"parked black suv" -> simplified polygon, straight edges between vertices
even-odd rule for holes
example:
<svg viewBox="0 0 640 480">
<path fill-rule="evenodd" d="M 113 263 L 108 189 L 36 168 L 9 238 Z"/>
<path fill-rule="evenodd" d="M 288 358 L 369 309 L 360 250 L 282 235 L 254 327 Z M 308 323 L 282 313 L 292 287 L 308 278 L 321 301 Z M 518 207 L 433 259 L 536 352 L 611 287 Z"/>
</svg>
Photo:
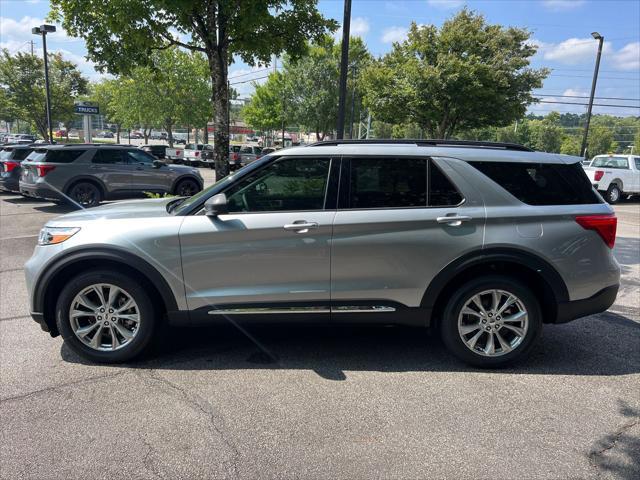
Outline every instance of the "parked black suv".
<svg viewBox="0 0 640 480">
<path fill-rule="evenodd" d="M 9 145 L 4 147 L 0 151 L 0 190 L 5 190 L 15 192 L 19 192 L 19 182 L 21 171 L 21 162 L 36 148 L 32 145 Z"/>
<path fill-rule="evenodd" d="M 180 196 L 190 196 L 203 189 L 203 179 L 197 169 L 184 166 L 168 165 L 136 147 L 117 145 L 79 144 L 81 145 L 70 145 L 48 146 L 35 149 L 22 164 L 22 173 L 19 183 L 20 193 L 26 196 L 62 201 L 70 199 L 85 207 L 97 206 L 101 200 L 126 197 L 141 196 L 144 192 L 161 193 L 168 193 Z"/>
</svg>

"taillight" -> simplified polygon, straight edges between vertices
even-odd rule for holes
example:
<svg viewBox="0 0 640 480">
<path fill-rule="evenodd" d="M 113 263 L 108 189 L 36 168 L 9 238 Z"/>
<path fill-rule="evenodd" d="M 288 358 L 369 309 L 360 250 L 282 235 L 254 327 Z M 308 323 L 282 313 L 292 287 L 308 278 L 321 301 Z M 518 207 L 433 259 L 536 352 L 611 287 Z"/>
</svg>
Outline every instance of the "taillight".
<svg viewBox="0 0 640 480">
<path fill-rule="evenodd" d="M 18 164 L 20 163 L 13 161 L 5 161 L 4 163 L 6 172 L 10 172 L 20 165 Z"/>
<path fill-rule="evenodd" d="M 614 248 L 617 225 L 617 217 L 614 215 L 586 215 L 576 217 L 576 222 L 584 228 L 588 230 L 595 230 L 601 237 L 609 248 Z"/>
<path fill-rule="evenodd" d="M 239 159 L 240 155 L 237 153 L 232 153 L 231 155 L 231 159 L 235 161 L 237 161 Z"/>
<path fill-rule="evenodd" d="M 200 156 L 200 151 L 196 151 L 195 154 L 196 157 Z"/>
<path fill-rule="evenodd" d="M 36 166 L 37 172 L 39 177 L 43 177 L 55 169 L 55 166 L 51 165 L 38 165 Z"/>
<path fill-rule="evenodd" d="M 605 172 L 601 170 L 596 170 L 594 176 L 594 180 L 597 181 L 601 180 L 604 175 Z"/>
</svg>

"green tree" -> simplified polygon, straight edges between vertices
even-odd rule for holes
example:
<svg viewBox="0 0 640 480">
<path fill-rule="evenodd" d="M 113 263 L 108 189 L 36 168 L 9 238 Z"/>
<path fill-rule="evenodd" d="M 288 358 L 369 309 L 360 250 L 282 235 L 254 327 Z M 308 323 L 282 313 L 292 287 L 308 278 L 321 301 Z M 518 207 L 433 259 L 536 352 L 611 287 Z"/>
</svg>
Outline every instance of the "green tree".
<svg viewBox="0 0 640 480">
<path fill-rule="evenodd" d="M 50 17 L 62 22 L 63 27 L 71 34 L 85 39 L 89 57 L 97 63 L 98 68 L 115 73 L 128 73 L 133 66 L 149 65 L 151 51 L 174 45 L 206 54 L 211 85 L 211 99 L 215 128 L 216 173 L 219 177 L 228 174 L 228 99 L 228 67 L 236 55 L 250 65 L 269 63 L 272 55 L 286 52 L 295 58 L 305 52 L 307 39 L 321 37 L 328 30 L 337 29 L 337 22 L 323 17 L 317 9 L 316 0 L 194 0 L 190 1 L 174 0 L 52 0 Z"/>
<path fill-rule="evenodd" d="M 614 141 L 614 137 L 611 129 L 601 125 L 592 125 L 589 130 L 587 145 L 587 154 L 589 158 L 597 155 L 615 152 L 617 148 L 617 145 Z"/>
<path fill-rule="evenodd" d="M 276 130 L 281 128 L 283 120 L 286 124 L 291 117 L 292 107 L 289 108 L 289 117 L 286 116 L 285 103 L 285 99 L 287 95 L 287 85 L 285 81 L 285 75 L 280 72 L 269 74 L 267 81 L 263 85 L 254 84 L 255 91 L 249 103 L 242 108 L 242 117 L 247 124 L 259 130 Z"/>
<path fill-rule="evenodd" d="M 34 125 L 38 133 L 44 138 L 48 139 L 48 129 L 46 115 L 45 89 L 43 72 L 44 64 L 42 59 L 33 55 L 18 53 L 13 57 L 5 48 L 0 56 L 0 87 L 13 106 L 13 111 L 17 118 L 26 119 Z M 74 114 L 74 100 L 79 96 L 86 94 L 88 90 L 88 81 L 81 74 L 74 63 L 64 60 L 60 54 L 54 53 L 49 55 L 49 69 L 52 123 L 56 121 L 66 123 Z"/>
<path fill-rule="evenodd" d="M 534 120 L 528 121 L 528 126 L 530 134 L 529 146 L 536 150 L 541 151 L 555 153 L 559 153 L 562 145 L 563 137 L 563 130 L 559 123 L 559 114 L 556 112 L 551 112 L 542 120 Z"/>
<path fill-rule="evenodd" d="M 533 102 L 532 89 L 542 87 L 542 80 L 549 74 L 547 69 L 534 70 L 529 67 L 531 57 L 535 54 L 537 48 L 529 43 L 530 33 L 522 29 L 487 24 L 484 17 L 465 8 L 454 17 L 444 22 L 441 28 L 412 24 L 406 41 L 394 43 L 392 51 L 370 66 L 363 77 L 366 103 L 376 119 L 391 123 L 417 122 L 431 137 L 448 138 L 457 132 L 487 126 L 505 126 L 524 116 L 527 106 Z"/>
<path fill-rule="evenodd" d="M 570 155 L 580 156 L 581 152 L 580 153 L 581 145 L 581 137 L 573 135 L 570 135 L 563 138 L 560 149 L 560 153 Z"/>
<path fill-rule="evenodd" d="M 114 104 L 116 98 L 119 92 L 119 79 L 105 79 L 100 82 L 91 85 L 91 92 L 88 98 L 99 106 L 101 114 L 104 115 L 107 123 L 111 123 L 116 125 L 116 143 L 120 143 L 120 136 L 123 119 L 119 116 L 119 112 Z"/>
</svg>

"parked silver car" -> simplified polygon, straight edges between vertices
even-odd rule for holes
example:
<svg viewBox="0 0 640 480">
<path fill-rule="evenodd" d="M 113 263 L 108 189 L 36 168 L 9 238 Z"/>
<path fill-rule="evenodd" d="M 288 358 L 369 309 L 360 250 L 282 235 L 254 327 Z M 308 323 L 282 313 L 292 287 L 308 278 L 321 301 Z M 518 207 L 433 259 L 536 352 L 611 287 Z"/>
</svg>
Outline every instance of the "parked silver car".
<svg viewBox="0 0 640 480">
<path fill-rule="evenodd" d="M 436 328 L 450 351 L 473 366 L 494 367 L 517 361 L 529 354 L 540 336 L 543 324 L 560 323 L 605 310 L 615 301 L 621 271 L 612 253 L 617 218 L 589 182 L 577 157 L 535 152 L 519 145 L 445 141 L 341 141 L 279 151 L 256 161 L 191 198 L 160 199 L 120 203 L 68 214 L 48 222 L 40 233 L 39 244 L 25 268 L 33 318 L 53 336 L 60 334 L 73 351 L 97 362 L 127 361 L 147 350 L 164 321 L 175 325 L 234 321 L 236 325 L 254 321 L 355 323 L 366 322 Z"/>
<path fill-rule="evenodd" d="M 141 196 L 145 192 L 190 196 L 203 189 L 203 179 L 197 169 L 184 166 L 168 165 L 156 159 L 148 153 L 134 147 L 90 144 L 45 146 L 36 149 L 22 162 L 19 189 L 20 193 L 25 196 L 60 201 L 72 201 L 84 207 L 94 207 L 103 200 L 126 197 Z"/>
</svg>

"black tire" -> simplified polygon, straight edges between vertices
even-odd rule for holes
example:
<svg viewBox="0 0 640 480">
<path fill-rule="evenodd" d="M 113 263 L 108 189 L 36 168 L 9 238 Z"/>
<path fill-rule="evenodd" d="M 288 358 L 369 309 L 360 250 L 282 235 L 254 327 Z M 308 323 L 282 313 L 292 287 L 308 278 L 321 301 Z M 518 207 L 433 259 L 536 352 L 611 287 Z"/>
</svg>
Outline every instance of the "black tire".
<svg viewBox="0 0 640 480">
<path fill-rule="evenodd" d="M 619 202 L 622 196 L 622 192 L 616 184 L 611 184 L 607 190 L 605 194 L 605 200 L 610 204 L 615 204 Z"/>
<path fill-rule="evenodd" d="M 179 181 L 174 190 L 175 195 L 188 197 L 193 195 L 197 193 L 201 190 L 199 183 L 192 179 L 184 179 Z"/>
<path fill-rule="evenodd" d="M 60 294 L 56 306 L 56 317 L 57 327 L 68 347 L 80 356 L 93 362 L 106 363 L 119 363 L 129 361 L 145 353 L 151 346 L 159 328 L 155 310 L 143 283 L 126 275 L 109 269 L 80 274 L 68 282 Z M 69 314 L 72 303 L 76 295 L 86 288 L 95 284 L 111 284 L 124 290 L 133 298 L 137 305 L 140 318 L 138 330 L 133 338 L 119 349 L 111 351 L 101 351 L 86 345 L 74 333 Z"/>
<path fill-rule="evenodd" d="M 74 204 L 79 205 L 84 208 L 97 207 L 102 199 L 102 193 L 99 187 L 95 184 L 91 182 L 80 181 L 72 185 L 68 190 L 67 194 L 72 200 Z"/>
<path fill-rule="evenodd" d="M 478 278 L 470 281 L 461 286 L 450 298 L 444 310 L 440 325 L 440 331 L 442 339 L 447 348 L 457 357 L 467 364 L 477 367 L 486 368 L 497 368 L 511 365 L 526 358 L 531 352 L 542 331 L 542 316 L 539 303 L 532 291 L 519 281 L 511 277 L 498 275 L 491 275 Z M 520 343 L 510 351 L 497 356 L 485 356 L 472 350 L 464 342 L 458 330 L 458 320 L 461 310 L 472 297 L 481 292 L 492 289 L 501 290 L 514 294 L 521 301 L 527 311 L 528 321 L 528 328 Z M 485 333 L 481 335 L 489 335 Z"/>
</svg>

